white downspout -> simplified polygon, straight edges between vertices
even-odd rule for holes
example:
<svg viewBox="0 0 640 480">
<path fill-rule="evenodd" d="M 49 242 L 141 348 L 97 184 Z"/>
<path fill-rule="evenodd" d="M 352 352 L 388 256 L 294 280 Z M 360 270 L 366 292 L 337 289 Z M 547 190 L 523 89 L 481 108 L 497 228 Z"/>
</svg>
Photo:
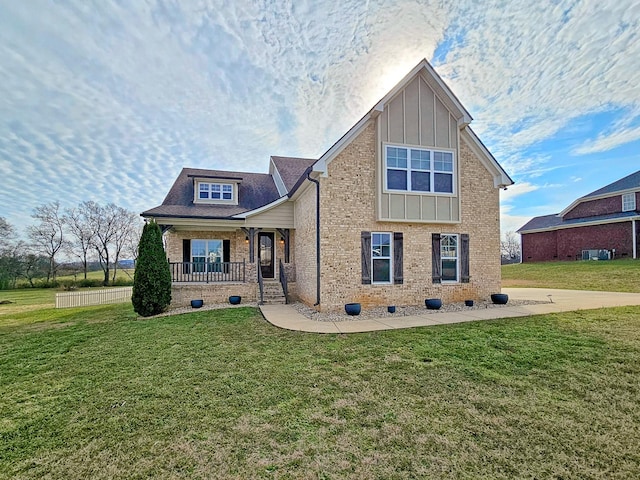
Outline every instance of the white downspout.
<svg viewBox="0 0 640 480">
<path fill-rule="evenodd" d="M 636 225 L 636 219 L 632 220 L 632 225 L 633 255 L 633 259 L 637 259 L 637 246 Z"/>
</svg>

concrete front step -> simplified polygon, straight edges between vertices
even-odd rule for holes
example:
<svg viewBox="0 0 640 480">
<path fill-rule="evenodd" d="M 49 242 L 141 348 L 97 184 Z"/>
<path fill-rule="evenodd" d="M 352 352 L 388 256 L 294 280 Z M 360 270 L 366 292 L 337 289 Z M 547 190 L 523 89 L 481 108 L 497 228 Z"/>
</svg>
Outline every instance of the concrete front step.
<svg viewBox="0 0 640 480">
<path fill-rule="evenodd" d="M 263 304 L 270 305 L 282 305 L 286 304 L 286 298 L 285 298 L 281 284 L 277 281 L 270 281 L 268 282 L 264 282 L 263 287 Z"/>
<path fill-rule="evenodd" d="M 282 294 L 283 292 L 283 290 L 281 286 L 277 286 L 279 287 L 268 287 L 263 288 L 263 291 L 266 295 L 266 293 L 277 294 Z"/>
<path fill-rule="evenodd" d="M 280 297 L 275 297 L 269 298 L 265 297 L 263 300 L 263 304 L 266 305 L 284 305 L 286 304 L 286 300 L 284 296 Z"/>
</svg>

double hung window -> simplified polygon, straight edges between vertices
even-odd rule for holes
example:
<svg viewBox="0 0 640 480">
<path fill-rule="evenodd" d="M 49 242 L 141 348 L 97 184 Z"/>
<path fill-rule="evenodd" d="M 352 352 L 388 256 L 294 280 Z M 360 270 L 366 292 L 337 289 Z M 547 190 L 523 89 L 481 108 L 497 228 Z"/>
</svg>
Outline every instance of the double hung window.
<svg viewBox="0 0 640 480">
<path fill-rule="evenodd" d="M 387 190 L 439 193 L 454 193 L 454 152 L 429 149 L 404 147 L 388 145 L 385 148 L 385 177 Z"/>
<path fill-rule="evenodd" d="M 373 232 L 371 235 L 371 257 L 372 265 L 373 283 L 391 283 L 391 276 L 392 268 L 391 264 L 392 260 L 391 243 L 391 233 L 381 233 Z"/>
<path fill-rule="evenodd" d="M 622 210 L 623 212 L 636 210 L 636 202 L 635 193 L 630 193 L 626 194 L 622 194 Z"/>
<path fill-rule="evenodd" d="M 458 258 L 459 254 L 458 245 L 458 235 L 446 234 L 441 235 L 441 278 L 442 282 L 458 282 Z"/>
</svg>

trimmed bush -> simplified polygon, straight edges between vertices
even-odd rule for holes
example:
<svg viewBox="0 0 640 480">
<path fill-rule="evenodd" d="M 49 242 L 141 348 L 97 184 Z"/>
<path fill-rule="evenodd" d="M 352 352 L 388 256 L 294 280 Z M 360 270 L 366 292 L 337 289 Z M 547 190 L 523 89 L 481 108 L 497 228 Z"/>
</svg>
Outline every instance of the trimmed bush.
<svg viewBox="0 0 640 480">
<path fill-rule="evenodd" d="M 142 316 L 150 316 L 158 314 L 166 310 L 171 301 L 171 276 L 170 269 L 163 246 L 161 229 L 156 222 L 152 221 L 145 224 L 138 247 L 138 257 L 133 286 L 132 303 L 135 311 Z"/>
</svg>

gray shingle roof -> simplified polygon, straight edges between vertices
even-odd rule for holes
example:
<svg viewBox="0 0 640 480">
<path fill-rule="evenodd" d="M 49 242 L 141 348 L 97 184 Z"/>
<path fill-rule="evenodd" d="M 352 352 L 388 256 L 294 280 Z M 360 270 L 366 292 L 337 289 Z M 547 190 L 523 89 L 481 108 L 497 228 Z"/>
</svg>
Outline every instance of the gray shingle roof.
<svg viewBox="0 0 640 480">
<path fill-rule="evenodd" d="M 600 222 L 633 217 L 637 217 L 638 213 L 634 211 L 627 212 L 621 212 L 610 214 L 565 220 L 557 214 L 535 217 L 517 231 L 519 233 L 527 233 L 528 231 L 541 230 L 549 230 L 563 227 L 580 226 L 580 224 L 596 222 Z"/>
<path fill-rule="evenodd" d="M 303 158 L 289 157 L 271 156 L 272 159 L 283 181 L 288 192 L 290 192 L 300 178 L 308 168 L 316 162 L 316 160 Z"/>
<path fill-rule="evenodd" d="M 625 177 L 586 195 L 581 198 L 586 198 L 614 193 L 630 189 L 636 188 L 640 188 L 640 170 Z"/>
<path fill-rule="evenodd" d="M 566 226 L 578 225 L 587 222 L 595 222 L 637 216 L 637 212 L 619 212 L 612 214 L 565 220 L 558 214 L 547 215 L 532 218 L 529 222 L 520 228 L 517 232 L 521 233 L 534 230 L 549 230 Z M 605 195 L 613 194 L 627 190 L 640 188 L 640 170 L 592 192 L 582 197 L 575 202 L 578 203 L 582 200 Z"/>
<path fill-rule="evenodd" d="M 146 217 L 222 218 L 228 218 L 234 215 L 256 209 L 277 200 L 280 196 L 271 175 L 265 174 L 201 169 L 183 168 L 161 205 L 141 213 Z M 212 205 L 194 204 L 194 177 L 217 177 L 231 179 L 241 179 L 238 189 L 238 205 Z"/>
</svg>

